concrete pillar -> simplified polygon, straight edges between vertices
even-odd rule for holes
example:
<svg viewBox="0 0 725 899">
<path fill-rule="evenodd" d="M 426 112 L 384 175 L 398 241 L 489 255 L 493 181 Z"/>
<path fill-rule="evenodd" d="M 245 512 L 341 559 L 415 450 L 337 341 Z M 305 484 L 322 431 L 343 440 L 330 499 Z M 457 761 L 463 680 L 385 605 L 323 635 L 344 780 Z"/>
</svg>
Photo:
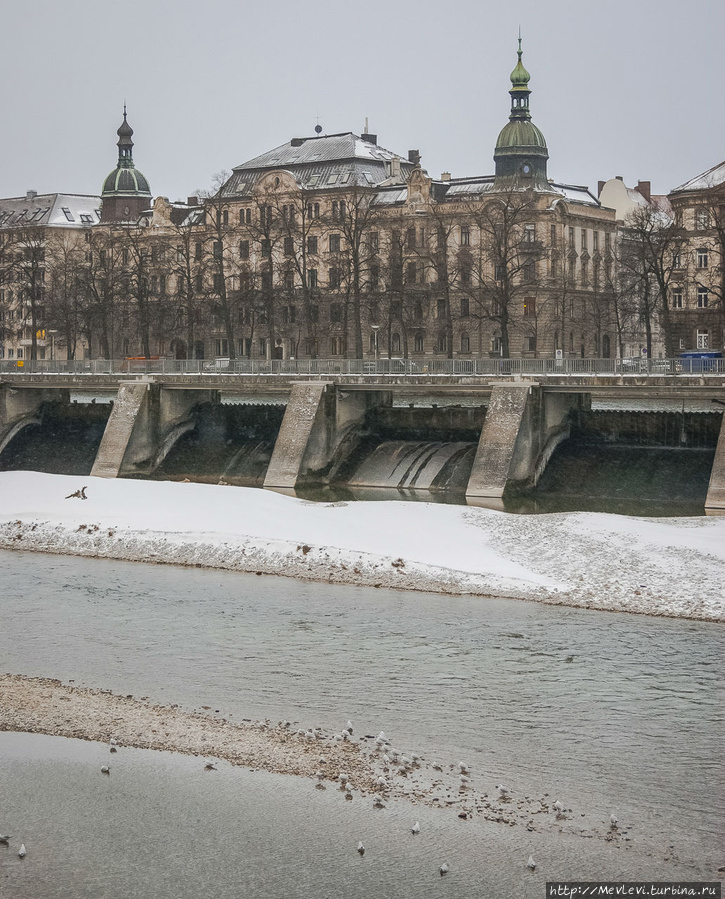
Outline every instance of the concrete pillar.
<svg viewBox="0 0 725 899">
<path fill-rule="evenodd" d="M 484 422 L 477 451 L 466 492 L 467 496 L 482 497 L 502 497 L 505 489 L 511 480 L 522 480 L 533 467 L 531 458 L 532 396 L 536 390 L 537 400 L 540 389 L 537 383 L 507 384 L 493 384 L 490 402 Z"/>
<path fill-rule="evenodd" d="M 306 471 L 324 468 L 329 459 L 330 430 L 334 428 L 330 407 L 334 400 L 330 382 L 294 382 L 291 393 L 264 483 L 265 487 L 280 488 L 294 488 Z"/>
<path fill-rule="evenodd" d="M 198 403 L 218 402 L 218 390 L 165 389 L 148 380 L 121 383 L 114 406 L 108 421 L 91 474 L 100 477 L 116 477 L 134 474 L 150 475 L 163 460 L 179 437 L 196 426 L 191 412 Z"/>
<path fill-rule="evenodd" d="M 137 425 L 140 411 L 143 405 L 148 404 L 151 382 L 126 382 L 121 384 L 111 413 L 109 417 L 91 473 L 95 477 L 115 478 L 119 476 L 134 429 Z"/>
<path fill-rule="evenodd" d="M 725 514 L 725 413 L 722 420 L 708 491 L 705 504 L 706 514 Z"/>
<path fill-rule="evenodd" d="M 0 453 L 23 428 L 31 424 L 37 424 L 40 420 L 40 410 L 43 403 L 48 402 L 69 402 L 69 391 L 65 389 L 31 388 L 17 387 L 5 384 L 0 386 Z"/>
</svg>

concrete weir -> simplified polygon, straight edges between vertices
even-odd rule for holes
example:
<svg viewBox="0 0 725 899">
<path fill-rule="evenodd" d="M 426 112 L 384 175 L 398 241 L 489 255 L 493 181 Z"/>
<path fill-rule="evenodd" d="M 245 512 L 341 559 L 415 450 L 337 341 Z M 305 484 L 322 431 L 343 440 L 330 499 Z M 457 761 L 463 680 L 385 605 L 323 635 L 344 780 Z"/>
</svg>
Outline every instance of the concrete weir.
<svg viewBox="0 0 725 899">
<path fill-rule="evenodd" d="M 0 386 L 0 453 L 23 428 L 40 422 L 41 410 L 43 403 L 57 401 L 68 402 L 69 391 L 65 389 L 27 389 L 6 384 Z"/>
<path fill-rule="evenodd" d="M 725 415 L 723 415 L 710 481 L 705 504 L 706 514 L 725 514 Z"/>
<path fill-rule="evenodd" d="M 218 392 L 211 390 L 195 390 L 165 389 L 149 380 L 120 383 L 116 400 L 110 416 L 91 472 L 92 476 L 111 478 L 136 474 L 150 474 L 160 463 L 175 441 L 184 433 L 193 427 L 192 410 L 197 404 L 218 400 Z"/>
<path fill-rule="evenodd" d="M 535 485 L 556 446 L 569 436 L 569 414 L 572 408 L 581 405 L 582 397 L 578 394 L 545 394 L 537 382 L 491 384 L 491 397 L 466 493 L 467 497 L 499 499 L 512 487 L 531 487 Z"/>
</svg>

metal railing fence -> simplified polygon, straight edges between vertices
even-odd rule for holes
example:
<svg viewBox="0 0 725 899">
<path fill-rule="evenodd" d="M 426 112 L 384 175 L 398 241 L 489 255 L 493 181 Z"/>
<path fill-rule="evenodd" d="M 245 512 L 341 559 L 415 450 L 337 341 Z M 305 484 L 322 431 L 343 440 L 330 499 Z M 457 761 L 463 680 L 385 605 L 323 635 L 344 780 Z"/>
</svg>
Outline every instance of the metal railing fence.
<svg viewBox="0 0 725 899">
<path fill-rule="evenodd" d="M 78 360 L 0 360 L 0 373 L 120 375 L 166 374 L 191 375 L 217 374 L 303 376 L 431 376 L 488 377 L 522 375 L 548 376 L 579 375 L 624 376 L 628 375 L 660 377 L 664 375 L 725 374 L 725 358 L 683 358 L 667 359 L 619 358 L 615 359 L 549 358 L 469 358 L 439 359 L 416 357 L 408 359 L 396 358 L 372 360 L 326 359 L 295 359 L 273 360 L 235 359 L 193 360 L 161 359 Z"/>
</svg>

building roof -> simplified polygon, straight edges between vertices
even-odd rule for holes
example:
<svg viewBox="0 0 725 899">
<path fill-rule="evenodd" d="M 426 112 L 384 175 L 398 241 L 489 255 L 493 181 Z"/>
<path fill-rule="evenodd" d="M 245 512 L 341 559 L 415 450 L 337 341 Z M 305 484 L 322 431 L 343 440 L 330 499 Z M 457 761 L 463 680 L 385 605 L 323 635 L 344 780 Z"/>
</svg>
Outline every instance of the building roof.
<svg viewBox="0 0 725 899">
<path fill-rule="evenodd" d="M 267 171 L 283 169 L 291 172 L 300 186 L 306 189 L 331 189 L 351 187 L 356 184 L 364 186 L 375 186 L 390 178 L 391 166 L 399 164 L 402 177 L 407 176 L 415 165 L 395 153 L 377 145 L 375 135 L 359 136 L 351 132 L 346 133 L 294 139 L 282 145 L 235 167 L 221 192 L 226 196 L 244 195 L 249 193 L 260 176 Z"/>
<path fill-rule="evenodd" d="M 39 194 L 29 191 L 26 197 L 0 199 L 0 228 L 19 228 L 30 226 L 80 228 L 96 224 L 100 221 L 101 198 L 97 196 L 57 193 Z"/>
<path fill-rule="evenodd" d="M 705 190 L 719 186 L 725 183 L 725 160 L 705 172 L 693 178 L 687 182 L 674 189 L 671 193 L 677 193 L 689 191 L 696 191 Z"/>
</svg>

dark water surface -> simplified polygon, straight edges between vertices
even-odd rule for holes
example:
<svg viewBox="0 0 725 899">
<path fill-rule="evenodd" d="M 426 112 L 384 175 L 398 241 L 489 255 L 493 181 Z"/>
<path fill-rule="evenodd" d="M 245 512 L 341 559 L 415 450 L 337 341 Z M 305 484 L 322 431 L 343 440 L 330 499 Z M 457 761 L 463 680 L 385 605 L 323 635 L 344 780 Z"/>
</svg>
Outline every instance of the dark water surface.
<svg viewBox="0 0 725 899">
<path fill-rule="evenodd" d="M 359 734 L 385 730 L 395 746 L 447 765 L 464 758 L 472 767 L 475 788 L 488 793 L 503 781 L 516 795 L 559 798 L 585 821 L 602 826 L 614 811 L 630 830 L 633 841 L 628 853 L 598 841 L 564 836 L 539 848 L 582 880 L 659 871 L 667 880 L 672 852 L 691 875 L 711 879 L 718 864 L 725 794 L 722 762 L 725 698 L 722 687 L 723 629 L 713 624 L 552 607 L 509 600 L 449 597 L 298 582 L 289 579 L 35 554 L 0 552 L 0 671 L 52 677 L 189 708 L 208 706 L 233 720 L 270 717 L 338 731 L 351 717 Z M 400 803 L 380 816 L 360 801 L 351 810 L 292 778 L 277 779 L 225 767 L 217 781 L 188 779 L 186 759 L 138 753 L 139 783 L 120 782 L 130 809 L 80 800 L 72 816 L 64 794 L 73 778 L 83 780 L 88 748 L 52 765 L 51 738 L 40 738 L 39 763 L 23 762 L 28 752 L 13 749 L 5 735 L 0 743 L 4 814 L 22 818 L 22 804 L 59 806 L 81 837 L 100 813 L 122 856 L 141 840 L 170 842 L 151 865 L 146 850 L 139 850 L 137 870 L 118 875 L 110 892 L 25 892 L 16 896 L 198 896 L 165 874 L 169 853 L 183 857 L 179 877 L 190 863 L 184 849 L 195 834 L 218 864 L 218 880 L 204 851 L 200 871 L 211 871 L 208 895 L 357 896 L 471 895 L 474 874 L 496 896 L 543 895 L 543 881 L 523 880 L 517 859 L 539 835 L 500 825 L 471 823 L 464 838 L 453 814 Z M 400 841 L 411 816 L 429 816 L 437 835 L 425 859 Z M 368 879 L 351 874 L 358 839 L 379 841 L 381 860 Z M 235 893 L 222 858 L 233 849 L 246 877 L 260 875 L 252 892 Z M 457 854 L 458 879 L 423 879 L 423 870 L 436 872 L 443 851 Z M 140 878 L 138 892 L 122 891 L 132 873 Z M 322 886 L 316 892 L 306 879 L 320 874 Z M 345 861 L 329 862 L 332 843 Z M 7 774 L 9 764 L 24 774 L 20 781 Z M 210 782 L 221 787 L 210 796 L 201 793 Z M 93 795 L 108 788 L 94 779 Z"/>
</svg>

